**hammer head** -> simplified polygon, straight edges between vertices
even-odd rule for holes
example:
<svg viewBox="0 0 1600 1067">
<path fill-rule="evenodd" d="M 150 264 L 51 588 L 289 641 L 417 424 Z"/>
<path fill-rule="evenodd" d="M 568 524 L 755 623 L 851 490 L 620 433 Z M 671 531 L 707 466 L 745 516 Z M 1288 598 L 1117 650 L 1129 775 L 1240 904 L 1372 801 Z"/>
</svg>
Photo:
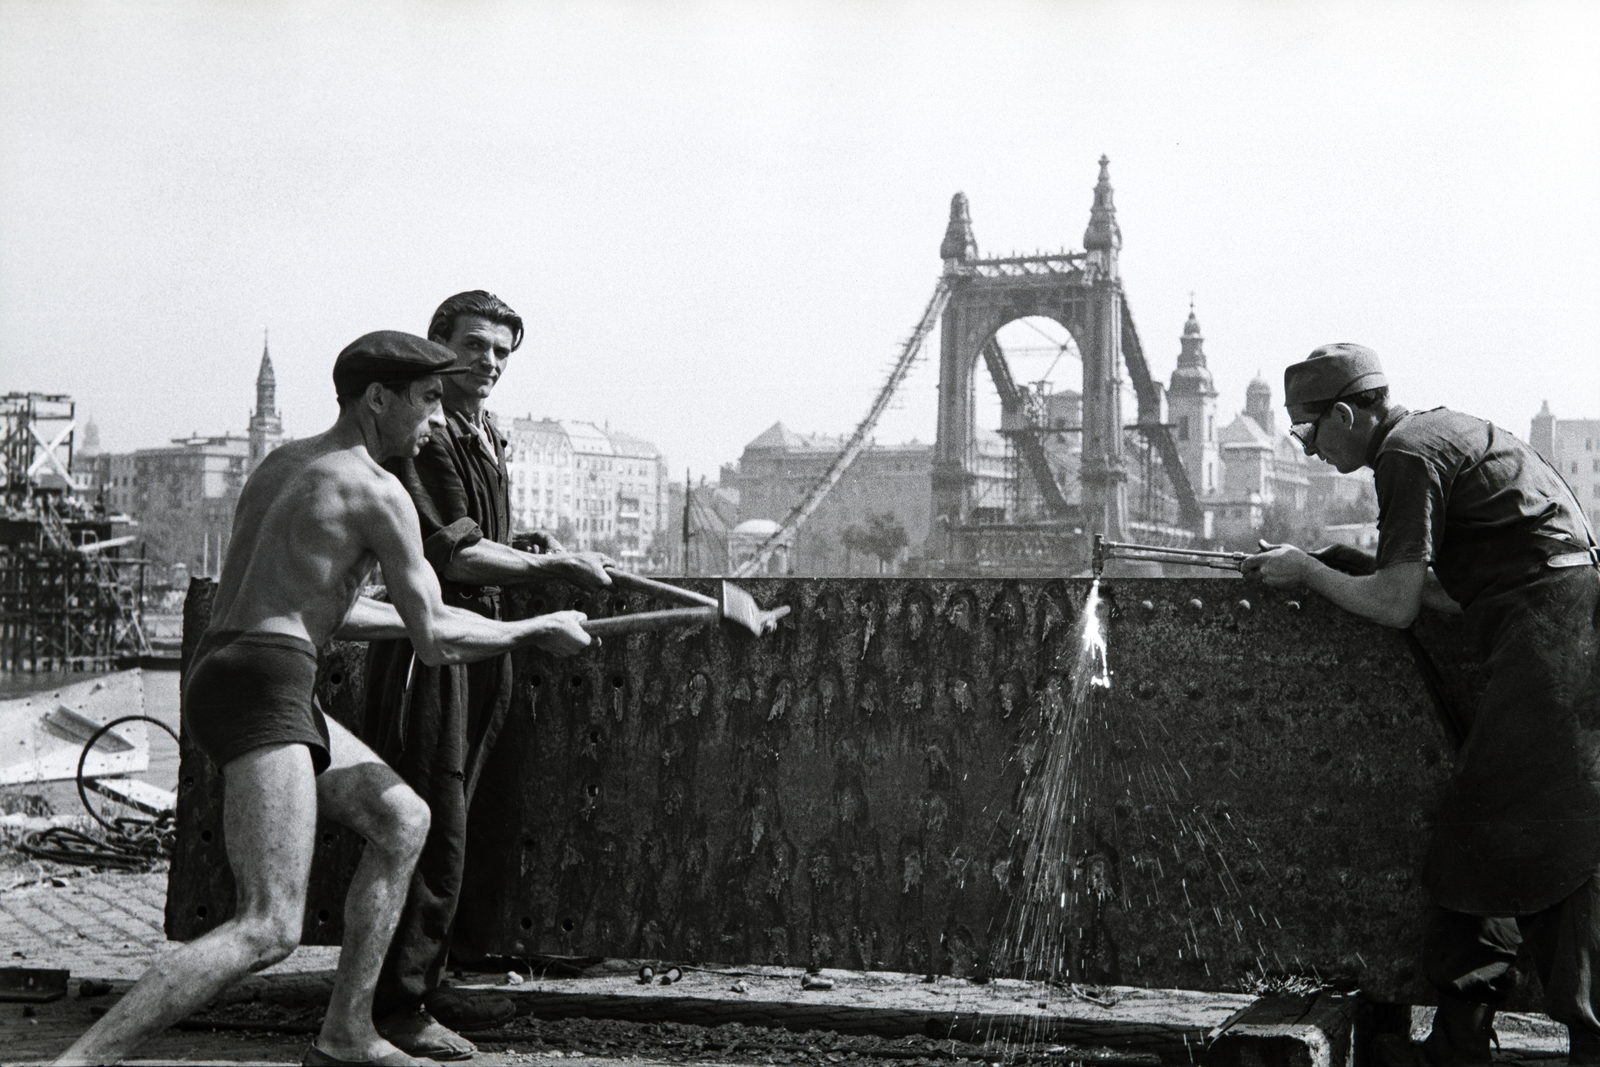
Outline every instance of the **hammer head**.
<svg viewBox="0 0 1600 1067">
<path fill-rule="evenodd" d="M 720 585 L 718 600 L 721 618 L 745 628 L 758 637 L 775 629 L 777 620 L 788 614 L 790 610 L 786 604 L 770 611 L 761 610 L 751 594 L 724 580 Z"/>
</svg>

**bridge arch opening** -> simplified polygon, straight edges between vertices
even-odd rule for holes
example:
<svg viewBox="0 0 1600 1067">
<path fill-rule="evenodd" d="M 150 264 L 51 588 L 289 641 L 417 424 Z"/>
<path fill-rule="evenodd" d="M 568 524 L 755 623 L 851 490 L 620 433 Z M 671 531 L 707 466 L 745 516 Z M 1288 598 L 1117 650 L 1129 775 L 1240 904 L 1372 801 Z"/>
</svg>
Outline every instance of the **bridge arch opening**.
<svg viewBox="0 0 1600 1067">
<path fill-rule="evenodd" d="M 1045 315 L 1025 315 L 1002 323 L 983 344 L 971 368 L 973 397 L 968 469 L 975 474 L 970 517 L 978 523 L 1023 523 L 1062 518 L 1062 503 L 1076 503 L 1079 496 L 1083 374 L 1081 350 L 1071 330 L 1059 320 Z"/>
</svg>

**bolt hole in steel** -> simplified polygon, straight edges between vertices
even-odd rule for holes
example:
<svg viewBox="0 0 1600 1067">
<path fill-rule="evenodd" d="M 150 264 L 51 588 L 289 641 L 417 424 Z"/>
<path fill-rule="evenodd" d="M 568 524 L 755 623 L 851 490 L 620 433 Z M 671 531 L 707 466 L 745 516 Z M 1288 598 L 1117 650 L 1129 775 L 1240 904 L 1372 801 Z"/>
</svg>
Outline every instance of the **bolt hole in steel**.
<svg viewBox="0 0 1600 1067">
<path fill-rule="evenodd" d="M 581 688 L 583 684 L 583 678 L 579 675 L 575 675 L 571 677 L 570 684 L 572 688 Z"/>
<path fill-rule="evenodd" d="M 335 837 L 334 833 L 330 831 L 325 831 L 322 836 L 322 841 L 326 844 L 332 844 Z"/>
<path fill-rule="evenodd" d="M 344 677 L 343 673 L 339 671 L 330 672 L 329 679 L 329 683 L 336 687 L 342 684 Z"/>
<path fill-rule="evenodd" d="M 576 925 L 574 920 L 570 918 L 567 918 L 561 921 L 561 927 L 564 932 L 572 932 L 575 928 Z"/>
<path fill-rule="evenodd" d="M 601 793 L 601 786 L 597 783 L 589 783 L 585 788 L 586 795 L 592 798 L 596 797 Z"/>
<path fill-rule="evenodd" d="M 569 606 L 569 610 L 578 611 L 586 611 L 586 606 L 584 600 L 578 599 L 580 600 L 574 600 Z"/>
<path fill-rule="evenodd" d="M 532 688 L 538 688 L 542 686 L 542 676 L 536 674 L 528 677 L 528 685 Z"/>
<path fill-rule="evenodd" d="M 524 916 L 520 920 L 520 926 L 525 931 L 531 931 L 533 927 L 533 921 L 531 917 Z"/>
<path fill-rule="evenodd" d="M 535 599 L 532 603 L 533 612 L 537 614 L 545 612 L 545 602 L 541 599 Z"/>
<path fill-rule="evenodd" d="M 208 907 L 204 904 L 196 906 L 195 913 L 198 918 L 202 920 L 206 919 L 208 915 Z"/>
<path fill-rule="evenodd" d="M 620 689 L 624 687 L 625 681 L 624 677 L 621 675 L 612 676 L 611 683 L 614 689 Z"/>
<path fill-rule="evenodd" d="M 317 920 L 319 924 L 325 924 L 331 919 L 331 912 L 327 909 L 319 909 L 317 913 Z"/>
<path fill-rule="evenodd" d="M 185 776 L 183 779 L 183 784 L 186 788 L 194 786 L 195 780 L 193 776 Z"/>
<path fill-rule="evenodd" d="M 201 831 L 201 835 L 200 835 L 202 842 L 209 843 L 213 838 L 213 834 L 211 830 L 207 829 Z"/>
<path fill-rule="evenodd" d="M 597 730 L 592 730 L 589 735 L 589 740 L 591 744 L 598 745 L 603 742 L 603 735 L 601 731 Z"/>
</svg>

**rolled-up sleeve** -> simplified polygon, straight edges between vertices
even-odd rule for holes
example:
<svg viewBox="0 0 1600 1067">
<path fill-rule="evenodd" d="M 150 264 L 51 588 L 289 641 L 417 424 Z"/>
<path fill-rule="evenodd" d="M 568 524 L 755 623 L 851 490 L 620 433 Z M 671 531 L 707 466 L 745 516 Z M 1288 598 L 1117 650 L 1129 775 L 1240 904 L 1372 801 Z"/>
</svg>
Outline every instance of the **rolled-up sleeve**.
<svg viewBox="0 0 1600 1067">
<path fill-rule="evenodd" d="M 417 509 L 425 558 L 440 575 L 461 550 L 482 540 L 483 534 L 479 523 L 468 515 L 468 496 L 454 457 L 442 436 L 438 439 L 430 439 L 413 459 L 404 461 L 390 468 L 405 486 Z"/>
<path fill-rule="evenodd" d="M 1421 456 L 1401 451 L 1389 451 L 1382 454 L 1376 466 L 1374 482 L 1379 504 L 1377 565 L 1379 569 L 1404 562 L 1432 562 L 1443 531 L 1445 505 L 1443 485 L 1438 470 Z"/>
</svg>

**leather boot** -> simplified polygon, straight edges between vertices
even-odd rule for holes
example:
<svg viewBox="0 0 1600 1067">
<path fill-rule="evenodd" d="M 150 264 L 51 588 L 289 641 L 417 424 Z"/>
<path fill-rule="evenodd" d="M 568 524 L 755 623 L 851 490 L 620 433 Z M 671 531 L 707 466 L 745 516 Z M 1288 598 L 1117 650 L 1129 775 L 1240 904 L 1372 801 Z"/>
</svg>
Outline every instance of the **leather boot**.
<svg viewBox="0 0 1600 1067">
<path fill-rule="evenodd" d="M 1494 1008 L 1443 996 L 1433 1022 L 1432 1031 L 1421 1045 L 1426 1060 L 1435 1067 L 1476 1067 L 1492 1064 L 1492 1053 Z"/>
</svg>

